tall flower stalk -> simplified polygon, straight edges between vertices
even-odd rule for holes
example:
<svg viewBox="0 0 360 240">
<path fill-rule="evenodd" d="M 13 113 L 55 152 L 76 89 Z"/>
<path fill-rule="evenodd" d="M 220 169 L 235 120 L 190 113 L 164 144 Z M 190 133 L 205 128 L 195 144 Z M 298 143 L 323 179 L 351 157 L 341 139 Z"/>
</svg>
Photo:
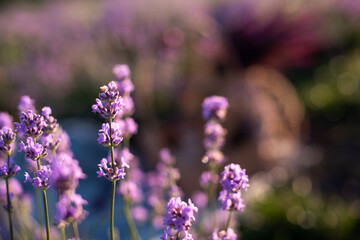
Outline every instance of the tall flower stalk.
<svg viewBox="0 0 360 240">
<path fill-rule="evenodd" d="M 222 127 L 221 122 L 226 118 L 227 110 L 229 105 L 227 100 L 225 97 L 217 96 L 210 96 L 212 97 L 205 98 L 202 105 L 202 113 L 203 119 L 207 121 L 204 128 L 204 139 L 203 144 L 206 150 L 205 155 L 202 160 L 203 163 L 208 163 L 208 171 L 204 172 L 201 176 L 200 181 L 202 186 L 207 190 L 209 202 L 209 206 L 210 214 L 215 214 L 216 206 L 216 193 L 218 177 L 218 171 L 219 165 L 225 161 L 225 158 L 221 150 L 225 142 L 226 130 Z M 214 221 L 212 221 L 213 225 L 216 226 L 216 217 L 213 217 Z"/>
<path fill-rule="evenodd" d="M 16 135 L 12 130 L 12 129 L 5 127 L 3 127 L 0 131 L 0 151 L 7 154 L 7 163 L 0 167 L 0 177 L 4 179 L 5 179 L 6 183 L 7 205 L 5 207 L 8 213 L 9 227 L 10 236 L 11 240 L 15 239 L 14 238 L 14 234 L 12 216 L 13 208 L 11 202 L 9 179 L 17 174 L 17 173 L 20 169 L 20 167 L 13 163 L 11 163 L 11 152 L 13 143 L 16 137 Z"/>
<path fill-rule="evenodd" d="M 52 172 L 50 166 L 46 165 L 42 166 L 40 161 L 48 155 L 47 149 L 42 144 L 37 142 L 37 139 L 45 132 L 51 131 L 56 128 L 57 124 L 54 118 L 50 116 L 52 110 L 48 107 L 44 107 L 41 114 L 37 114 L 33 106 L 32 101 L 27 101 L 28 105 L 24 104 L 24 109 L 29 109 L 20 113 L 20 123 L 15 123 L 16 127 L 16 131 L 20 132 L 23 137 L 26 137 L 26 145 L 23 141 L 19 144 L 20 150 L 25 152 L 25 158 L 34 162 L 36 162 L 36 166 L 35 177 L 31 178 L 29 173 L 25 172 L 25 182 L 30 181 L 34 187 L 42 190 L 42 194 L 45 216 L 47 240 L 49 240 L 51 236 L 50 231 L 50 227 L 48 209 L 46 190 L 49 188 L 49 180 Z M 21 105 L 17 108 L 21 109 Z"/>
<path fill-rule="evenodd" d="M 115 118 L 115 121 L 120 124 L 124 139 L 122 147 L 119 152 L 123 155 L 126 162 L 131 168 L 127 173 L 127 175 L 124 180 L 120 184 L 119 191 L 123 201 L 123 210 L 130 234 L 131 240 L 141 239 L 137 229 L 132 212 L 133 204 L 138 203 L 139 197 L 129 193 L 133 191 L 138 193 L 141 192 L 139 185 L 140 179 L 136 179 L 139 175 L 138 163 L 134 161 L 135 157 L 130 152 L 130 138 L 137 133 L 138 126 L 131 116 L 135 112 L 134 103 L 131 94 L 135 88 L 130 78 L 130 70 L 128 66 L 124 64 L 119 64 L 114 66 L 113 70 L 120 95 L 124 101 L 125 105 L 122 115 Z"/>
<path fill-rule="evenodd" d="M 115 239 L 114 238 L 114 213 L 115 201 L 116 183 L 119 179 L 123 179 L 125 175 L 125 171 L 124 168 L 129 166 L 124 161 L 120 161 L 120 163 L 115 162 L 114 153 L 114 147 L 118 145 L 123 139 L 119 124 L 112 121 L 118 115 L 122 115 L 124 107 L 124 103 L 117 89 L 117 84 L 113 81 L 106 86 L 100 88 L 102 92 L 99 94 L 99 98 L 96 99 L 96 103 L 91 107 L 94 113 L 99 113 L 101 117 L 102 117 L 110 122 L 102 124 L 102 128 L 99 133 L 98 143 L 110 148 L 111 157 L 111 161 L 108 168 L 108 161 L 104 157 L 99 165 L 98 177 L 104 177 L 112 182 L 111 204 L 110 215 L 110 236 L 111 240 Z"/>
</svg>

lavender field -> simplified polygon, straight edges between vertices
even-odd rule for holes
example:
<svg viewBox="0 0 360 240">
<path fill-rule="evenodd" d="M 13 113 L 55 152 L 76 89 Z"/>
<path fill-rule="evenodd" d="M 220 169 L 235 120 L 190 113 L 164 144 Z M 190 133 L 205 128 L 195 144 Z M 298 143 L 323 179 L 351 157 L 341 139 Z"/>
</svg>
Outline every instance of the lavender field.
<svg viewBox="0 0 360 240">
<path fill-rule="evenodd" d="M 234 240 L 239 239 L 331 239 L 360 239 L 360 3 L 356 0 L 269 0 L 182 1 L 164 0 L 75 0 L 71 1 L 17 0 L 0 0 L 0 205 L 0 239 L 48 240 L 157 239 L 167 240 L 190 239 Z"/>
</svg>

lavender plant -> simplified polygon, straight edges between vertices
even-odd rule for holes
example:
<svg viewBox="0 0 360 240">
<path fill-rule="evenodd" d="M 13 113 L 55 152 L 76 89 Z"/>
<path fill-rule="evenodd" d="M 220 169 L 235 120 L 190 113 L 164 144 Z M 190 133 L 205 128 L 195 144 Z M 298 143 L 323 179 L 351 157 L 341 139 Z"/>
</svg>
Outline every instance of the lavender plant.
<svg viewBox="0 0 360 240">
<path fill-rule="evenodd" d="M 202 186 L 207 192 L 209 200 L 209 204 L 210 214 L 215 214 L 216 206 L 216 189 L 218 178 L 218 166 L 226 160 L 221 150 L 225 142 L 226 131 L 219 122 L 223 121 L 226 118 L 227 110 L 229 106 L 228 101 L 225 97 L 217 96 L 212 96 L 204 99 L 202 106 L 202 113 L 203 119 L 207 121 L 204 128 L 204 133 L 205 137 L 203 141 L 203 144 L 206 150 L 205 155 L 202 160 L 203 163 L 208 163 L 208 170 L 201 175 L 200 182 Z M 216 224 L 216 218 L 214 218 L 213 225 L 214 227 Z"/>
<path fill-rule="evenodd" d="M 113 123 L 113 119 L 117 116 L 121 116 L 125 105 L 121 96 L 118 90 L 117 84 L 113 81 L 106 86 L 100 88 L 102 92 L 99 94 L 99 98 L 96 99 L 96 103 L 92 107 L 94 113 L 98 112 L 100 116 L 110 122 L 108 123 L 104 123 L 102 128 L 99 133 L 98 143 L 110 148 L 111 160 L 110 164 L 104 157 L 99 165 L 98 177 L 104 177 L 112 182 L 111 208 L 110 211 L 110 236 L 112 240 L 114 239 L 114 211 L 115 201 L 116 183 L 119 179 L 123 179 L 125 175 L 125 167 L 129 167 L 122 158 L 119 164 L 115 161 L 114 151 L 114 147 L 118 145 L 123 139 L 120 133 L 119 125 Z"/>
<path fill-rule="evenodd" d="M 26 144 L 23 141 L 19 144 L 20 150 L 25 152 L 25 158 L 36 162 L 37 166 L 37 171 L 33 174 L 36 176 L 32 179 L 26 171 L 25 176 L 25 182 L 30 181 L 34 187 L 42 190 L 44 208 L 46 224 L 46 235 L 48 240 L 50 239 L 50 228 L 49 219 L 47 198 L 46 194 L 46 190 L 49 186 L 49 180 L 51 173 L 51 168 L 48 166 L 42 166 L 40 162 L 41 159 L 47 156 L 47 149 L 43 147 L 40 143 L 36 143 L 36 140 L 44 133 L 44 128 L 48 126 L 42 115 L 36 113 L 31 110 L 27 110 L 27 112 L 22 112 L 20 116 L 20 123 L 15 123 L 16 127 L 16 131 L 20 132 L 27 137 Z"/>
<path fill-rule="evenodd" d="M 7 120 L 11 120 L 11 117 L 5 113 L 1 113 L 1 122 L 3 126 L 0 131 L 0 151 L 7 155 L 7 160 L 5 164 L 0 167 L 0 178 L 5 179 L 6 185 L 6 195 L 7 203 L 4 207 L 8 213 L 9 227 L 10 236 L 12 240 L 14 239 L 14 235 L 12 215 L 13 207 L 11 201 L 12 197 L 9 182 L 11 178 L 17 174 L 20 169 L 20 167 L 14 163 L 11 158 L 11 154 L 14 147 L 14 143 L 16 136 L 12 129 L 5 126 L 13 125 Z"/>
<path fill-rule="evenodd" d="M 119 124 L 124 140 L 122 146 L 119 146 L 120 157 L 123 156 L 125 160 L 130 166 L 130 168 L 124 180 L 119 185 L 119 192 L 122 197 L 123 203 L 123 210 L 127 223 L 131 238 L 134 240 L 140 238 L 131 210 L 133 206 L 141 201 L 141 186 L 140 188 L 142 174 L 137 161 L 130 151 L 130 138 L 137 133 L 138 127 L 136 121 L 130 116 L 135 112 L 134 103 L 131 94 L 135 88 L 130 78 L 130 70 L 128 66 L 124 64 L 114 66 L 113 70 L 118 88 L 120 94 L 124 102 L 123 116 L 116 116 L 115 121 Z M 141 209 L 138 205 L 137 210 Z"/>
<path fill-rule="evenodd" d="M 166 216 L 164 220 L 164 224 L 166 228 L 162 236 L 161 235 L 161 240 L 173 239 L 176 240 L 182 239 L 191 240 L 193 239 L 192 235 L 189 231 L 193 221 L 195 221 L 195 213 L 198 212 L 198 209 L 192 202 L 189 198 L 188 203 L 181 201 L 180 197 L 175 198 L 171 198 L 168 203 L 166 207 Z"/>
</svg>

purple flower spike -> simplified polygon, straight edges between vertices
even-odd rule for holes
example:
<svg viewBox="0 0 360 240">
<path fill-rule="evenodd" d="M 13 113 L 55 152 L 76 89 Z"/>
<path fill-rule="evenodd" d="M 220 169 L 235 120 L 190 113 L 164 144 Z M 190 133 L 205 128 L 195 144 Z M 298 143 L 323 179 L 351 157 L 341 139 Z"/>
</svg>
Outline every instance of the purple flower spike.
<svg viewBox="0 0 360 240">
<path fill-rule="evenodd" d="M 113 72 L 115 76 L 116 80 L 120 82 L 130 77 L 130 70 L 128 66 L 129 65 L 123 64 L 117 64 L 119 65 L 115 65 L 113 69 Z"/>
<path fill-rule="evenodd" d="M 171 198 L 168 203 L 166 209 L 167 209 L 166 216 L 164 220 L 164 224 L 166 228 L 161 238 L 165 240 L 169 238 L 172 239 L 178 235 L 180 235 L 180 239 L 193 239 L 191 234 L 188 232 L 191 226 L 193 221 L 195 221 L 195 213 L 198 212 L 198 208 L 192 203 L 189 198 L 188 203 L 182 202 L 179 196 L 175 198 Z M 177 234 L 173 235 L 173 233 L 175 230 Z"/>
<path fill-rule="evenodd" d="M 35 177 L 33 178 L 31 178 L 29 174 L 26 171 L 25 174 L 25 181 L 23 182 L 31 182 L 34 187 L 39 188 L 45 190 L 50 187 L 49 181 L 51 176 L 52 172 L 51 168 L 48 166 L 43 166 L 42 169 L 35 172 Z"/>
<path fill-rule="evenodd" d="M 56 119 L 52 116 L 49 115 L 53 112 L 52 111 L 50 107 L 44 107 L 42 110 L 42 114 L 44 118 L 45 124 L 45 125 L 44 129 L 43 129 L 45 133 L 54 133 L 59 125 L 58 124 Z"/>
<path fill-rule="evenodd" d="M 203 143 L 206 149 L 219 148 L 223 146 L 225 142 L 225 139 L 226 131 L 221 125 L 221 124 L 210 121 L 205 126 L 204 130 L 205 138 Z"/>
<path fill-rule="evenodd" d="M 109 119 L 113 119 L 116 116 L 123 113 L 122 112 L 124 107 L 124 103 L 121 97 L 118 97 L 112 102 L 111 103 L 102 101 L 100 99 L 96 99 L 96 105 L 95 103 L 92 107 L 93 112 L 96 113 L 96 112 L 100 114 L 101 117 Z"/>
<path fill-rule="evenodd" d="M 204 119 L 206 120 L 215 119 L 221 121 L 225 119 L 227 112 L 228 107 L 229 105 L 228 101 L 225 97 L 217 96 L 210 96 L 212 97 L 208 97 L 203 101 L 202 108 L 202 114 Z"/>
<path fill-rule="evenodd" d="M 10 178 L 14 176 L 18 173 L 19 170 L 20 172 L 20 167 L 18 165 L 14 164 L 13 163 L 10 167 L 6 164 L 0 167 L 0 178 L 7 179 L 5 178 Z"/>
<path fill-rule="evenodd" d="M 236 192 L 240 190 L 244 190 L 246 191 L 249 186 L 249 182 L 248 175 L 246 175 L 246 170 L 241 168 L 239 164 L 236 164 L 232 163 L 226 166 L 225 166 L 224 170 L 222 173 L 220 182 L 224 190 L 231 192 Z"/>
<path fill-rule="evenodd" d="M 46 125 L 46 122 L 44 121 L 44 117 L 38 114 L 37 114 L 30 110 L 26 111 L 28 112 L 22 112 L 20 118 L 20 123 L 15 122 L 16 127 L 15 131 L 23 132 L 25 134 L 30 137 L 34 137 L 36 138 L 42 134 L 43 133 L 43 129 Z"/>
<path fill-rule="evenodd" d="M 227 231 L 223 230 L 219 232 L 216 228 L 212 235 L 212 240 L 237 240 L 237 235 L 232 228 L 228 228 Z"/>
<path fill-rule="evenodd" d="M 52 162 L 52 168 L 51 185 L 55 187 L 60 195 L 70 192 L 74 192 L 79 183 L 79 179 L 84 179 L 86 176 L 79 165 L 78 161 L 74 159 L 69 154 L 63 153 L 59 153 L 56 157 Z"/>
<path fill-rule="evenodd" d="M 35 101 L 28 96 L 22 96 L 20 99 L 20 103 L 18 105 L 18 111 L 20 115 L 23 112 L 27 112 L 29 110 L 35 113 L 36 113 L 35 105 Z"/>
<path fill-rule="evenodd" d="M 123 140 L 121 129 L 121 127 L 119 123 L 114 122 L 113 124 L 112 122 L 112 128 L 110 131 L 110 125 L 107 123 L 103 123 L 102 125 L 102 129 L 99 130 L 99 136 L 97 140 L 99 144 L 101 144 L 105 146 L 105 147 L 116 146 Z M 110 139 L 110 135 L 111 135 L 112 141 L 111 143 Z"/>
<path fill-rule="evenodd" d="M 97 171 L 98 177 L 104 177 L 109 180 L 112 181 L 116 181 L 124 178 L 126 174 L 125 171 L 125 167 L 130 167 L 124 162 L 126 161 L 122 161 L 122 164 L 119 166 L 121 167 L 115 166 L 115 168 L 112 168 L 112 164 L 110 162 L 109 165 L 110 167 L 107 166 L 108 162 L 104 157 L 99 165 L 98 163 L 99 169 L 98 173 Z"/>
<path fill-rule="evenodd" d="M 243 211 L 245 207 L 244 201 L 242 198 L 241 193 L 242 189 L 246 191 L 249 186 L 249 182 L 248 177 L 245 172 L 245 169 L 241 169 L 240 165 L 232 163 L 227 165 L 222 173 L 220 182 L 224 190 L 221 191 L 218 199 L 220 200 L 223 210 L 229 210 L 234 209 L 239 211 Z"/>
<path fill-rule="evenodd" d="M 82 198 L 79 194 L 72 193 L 71 195 L 61 195 L 61 197 L 59 201 L 56 205 L 56 209 L 55 218 L 59 226 L 66 226 L 71 222 L 80 222 L 86 217 L 87 213 L 88 212 L 83 209 L 83 205 L 87 205 L 87 201 Z"/>
<path fill-rule="evenodd" d="M 130 79 L 126 79 L 122 81 L 119 81 L 118 84 L 118 89 L 121 96 L 130 95 L 131 92 L 134 91 L 135 87 L 131 80 Z"/>
<path fill-rule="evenodd" d="M 34 160 L 35 161 L 44 157 L 47 156 L 47 150 L 41 144 L 37 143 L 35 143 L 33 139 L 30 137 L 28 137 L 27 140 L 27 145 L 26 145 L 22 142 L 21 141 L 19 145 L 20 149 L 19 151 L 24 151 L 25 153 L 25 157 L 28 159 Z"/>
<path fill-rule="evenodd" d="M 0 151 L 6 152 L 6 153 L 10 151 L 11 149 L 11 145 L 14 141 L 16 137 L 16 135 L 12 130 L 12 129 L 5 127 L 3 127 L 0 131 Z"/>
</svg>

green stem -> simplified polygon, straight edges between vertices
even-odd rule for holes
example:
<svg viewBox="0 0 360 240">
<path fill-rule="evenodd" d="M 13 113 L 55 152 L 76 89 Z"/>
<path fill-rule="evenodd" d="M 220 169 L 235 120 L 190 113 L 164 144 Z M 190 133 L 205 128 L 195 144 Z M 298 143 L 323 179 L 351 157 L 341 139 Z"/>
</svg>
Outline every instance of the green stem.
<svg viewBox="0 0 360 240">
<path fill-rule="evenodd" d="M 117 180 L 113 180 L 112 183 L 112 188 L 111 203 L 110 222 L 110 230 L 111 240 L 114 240 L 114 215 L 115 201 L 116 183 Z M 110 147 L 112 166 L 112 167 L 115 172 L 116 166 L 114 156 L 114 149 L 112 135 L 112 119 L 109 119 L 110 134 Z"/>
<path fill-rule="evenodd" d="M 113 180 L 112 183 L 112 187 L 111 204 L 110 221 L 110 230 L 111 240 L 114 240 L 114 214 L 115 198 L 116 184 L 116 180 Z"/>
<path fill-rule="evenodd" d="M 13 240 L 14 239 L 13 234 L 12 216 L 11 202 L 10 198 L 9 185 L 9 180 L 10 179 L 6 178 L 6 182 L 7 196 L 7 204 L 8 202 L 7 208 L 9 221 L 9 225 L 11 240 Z"/>
<path fill-rule="evenodd" d="M 42 190 L 43 194 L 43 199 L 45 212 L 46 226 L 47 240 L 50 240 L 50 230 L 49 219 L 48 208 L 47 201 L 46 190 Z"/>
<path fill-rule="evenodd" d="M 60 227 L 61 231 L 61 240 L 65 240 L 66 239 L 65 236 L 65 226 L 61 226 L 63 227 Z"/>
<path fill-rule="evenodd" d="M 232 211 L 232 209 L 230 209 L 229 214 L 227 221 L 225 231 L 226 229 L 226 232 L 229 227 L 231 219 Z"/>
<path fill-rule="evenodd" d="M 37 214 L 40 226 L 42 228 L 44 225 L 43 215 L 41 210 L 42 206 L 41 208 L 40 191 L 40 189 L 35 188 L 35 196 L 36 206 Z"/>
<path fill-rule="evenodd" d="M 132 240 L 140 239 L 139 234 L 137 230 L 137 228 L 131 213 L 129 200 L 125 197 L 123 199 L 123 209 L 127 223 L 129 229 L 130 235 Z"/>
<path fill-rule="evenodd" d="M 79 237 L 79 233 L 77 223 L 76 222 L 72 222 L 72 226 L 75 239 L 77 240 L 81 239 Z"/>
</svg>

